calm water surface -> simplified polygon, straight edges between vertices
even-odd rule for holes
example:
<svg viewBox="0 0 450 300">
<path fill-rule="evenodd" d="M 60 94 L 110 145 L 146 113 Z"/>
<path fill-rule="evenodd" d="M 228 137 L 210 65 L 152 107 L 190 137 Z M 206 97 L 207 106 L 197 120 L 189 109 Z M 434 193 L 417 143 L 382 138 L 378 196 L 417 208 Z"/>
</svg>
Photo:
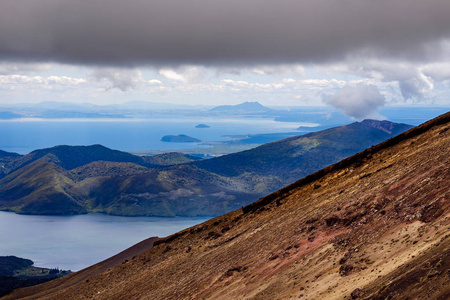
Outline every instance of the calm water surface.
<svg viewBox="0 0 450 300">
<path fill-rule="evenodd" d="M 13 255 L 33 260 L 36 266 L 53 268 L 57 267 L 61 269 L 76 271 L 101 261 L 149 237 L 156 236 L 163 237 L 205 221 L 210 218 L 204 217 L 187 218 L 183 217 L 168 218 L 150 217 L 127 217 L 111 216 L 103 214 L 93 214 L 69 216 L 44 216 L 20 215 L 8 212 L 0 212 L 0 256 Z"/>
<path fill-rule="evenodd" d="M 224 136 L 231 135 L 289 132 L 295 131 L 299 126 L 313 126 L 318 124 L 295 122 L 277 122 L 272 119 L 262 118 L 212 118 L 208 117 L 190 118 L 177 116 L 172 118 L 132 119 L 30 119 L 0 120 L 0 149 L 6 151 L 27 154 L 33 150 L 52 147 L 58 145 L 84 145 L 101 144 L 109 148 L 124 151 L 167 150 L 193 148 L 199 147 L 197 143 L 170 143 L 162 142 L 161 138 L 166 135 L 174 135 L 185 134 L 204 141 L 219 141 L 230 140 Z M 208 124 L 210 128 L 204 129 L 194 128 L 200 123 Z"/>
</svg>

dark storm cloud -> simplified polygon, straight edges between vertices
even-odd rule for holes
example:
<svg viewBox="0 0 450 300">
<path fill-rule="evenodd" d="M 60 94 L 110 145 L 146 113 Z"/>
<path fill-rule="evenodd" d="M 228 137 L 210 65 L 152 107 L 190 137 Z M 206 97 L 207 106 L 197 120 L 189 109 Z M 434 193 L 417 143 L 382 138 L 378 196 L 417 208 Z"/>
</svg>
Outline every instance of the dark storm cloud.
<svg viewBox="0 0 450 300">
<path fill-rule="evenodd" d="M 0 59 L 45 60 L 75 63 L 149 64 L 184 63 L 249 63 L 324 62 L 342 58 L 352 54 L 413 59 L 426 59 L 439 54 L 439 41 L 450 35 L 450 2 L 446 0 L 379 0 L 375 1 L 355 0 L 279 0 L 275 1 L 253 0 L 230 0 L 224 1 L 202 0 L 105 0 L 74 1 L 58 0 L 1 0 L 0 5 Z"/>
</svg>

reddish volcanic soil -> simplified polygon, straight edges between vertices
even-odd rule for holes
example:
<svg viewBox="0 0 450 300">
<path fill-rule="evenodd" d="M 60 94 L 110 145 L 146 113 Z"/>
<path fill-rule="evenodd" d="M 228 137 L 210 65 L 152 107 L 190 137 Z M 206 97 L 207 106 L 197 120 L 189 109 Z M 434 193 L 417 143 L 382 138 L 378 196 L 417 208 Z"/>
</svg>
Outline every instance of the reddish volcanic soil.
<svg viewBox="0 0 450 300">
<path fill-rule="evenodd" d="M 449 159 L 450 139 L 450 113 L 303 179 L 244 208 L 216 218 L 156 242 L 152 248 L 148 245 L 132 254 L 109 263 L 103 263 L 46 284 L 15 291 L 4 299 L 28 298 L 34 299 L 287 299 L 450 299 L 450 163 Z"/>
</svg>

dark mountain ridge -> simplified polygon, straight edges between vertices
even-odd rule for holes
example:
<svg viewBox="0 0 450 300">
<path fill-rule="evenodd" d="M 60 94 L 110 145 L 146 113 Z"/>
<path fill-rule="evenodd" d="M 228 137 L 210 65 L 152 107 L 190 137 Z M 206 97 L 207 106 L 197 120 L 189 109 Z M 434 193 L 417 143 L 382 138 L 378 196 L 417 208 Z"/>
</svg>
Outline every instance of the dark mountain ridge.
<svg viewBox="0 0 450 300">
<path fill-rule="evenodd" d="M 70 170 L 87 164 L 96 161 L 130 162 L 141 165 L 147 165 L 143 158 L 133 155 L 129 153 L 116 150 L 113 150 L 101 145 L 81 146 L 72 146 L 62 145 L 49 148 L 36 150 L 24 156 L 16 162 L 16 169 L 35 161 L 44 157 L 48 160 L 62 167 L 67 170 Z"/>
<path fill-rule="evenodd" d="M 159 240 L 132 258 L 107 265 L 108 269 L 100 273 L 95 271 L 106 267 L 102 262 L 82 271 L 42 285 L 15 291 L 4 299 L 241 299 L 447 299 L 450 295 L 450 158 L 448 154 L 450 147 L 450 112 L 306 177 L 241 209 L 223 215 Z"/>
<path fill-rule="evenodd" d="M 144 167 L 155 168 L 159 166 L 167 166 L 190 162 L 200 159 L 192 156 L 174 152 L 152 156 L 139 156 L 117 150 L 113 150 L 99 144 L 87 146 L 74 146 L 62 145 L 49 148 L 35 150 L 26 155 L 22 155 L 15 153 L 11 153 L 0 150 L 0 167 L 2 167 L 5 175 L 10 173 L 40 159 L 53 163 L 67 170 L 71 170 L 91 163 L 100 161 L 120 163 L 133 163 Z"/>
<path fill-rule="evenodd" d="M 9 158 L 16 158 L 21 156 L 20 154 L 12 152 L 8 152 L 1 150 L 0 151 L 0 159 Z"/>
</svg>

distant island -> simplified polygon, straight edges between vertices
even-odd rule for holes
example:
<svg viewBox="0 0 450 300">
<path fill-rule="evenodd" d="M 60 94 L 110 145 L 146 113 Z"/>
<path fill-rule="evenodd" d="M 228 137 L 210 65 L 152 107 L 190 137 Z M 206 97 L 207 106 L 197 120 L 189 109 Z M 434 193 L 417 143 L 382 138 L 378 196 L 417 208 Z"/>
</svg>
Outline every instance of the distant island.
<svg viewBox="0 0 450 300">
<path fill-rule="evenodd" d="M 209 128 L 211 127 L 205 124 L 199 124 L 194 127 L 196 128 Z"/>
<path fill-rule="evenodd" d="M 223 113 L 256 113 L 269 112 L 273 110 L 262 105 L 258 102 L 245 102 L 237 105 L 224 105 L 215 107 L 211 109 L 210 108 L 210 112 Z"/>
<path fill-rule="evenodd" d="M 167 135 L 162 137 L 161 141 L 166 142 L 185 143 L 190 143 L 201 142 L 201 140 L 182 134 L 181 134 L 177 136 L 175 135 Z"/>
</svg>

